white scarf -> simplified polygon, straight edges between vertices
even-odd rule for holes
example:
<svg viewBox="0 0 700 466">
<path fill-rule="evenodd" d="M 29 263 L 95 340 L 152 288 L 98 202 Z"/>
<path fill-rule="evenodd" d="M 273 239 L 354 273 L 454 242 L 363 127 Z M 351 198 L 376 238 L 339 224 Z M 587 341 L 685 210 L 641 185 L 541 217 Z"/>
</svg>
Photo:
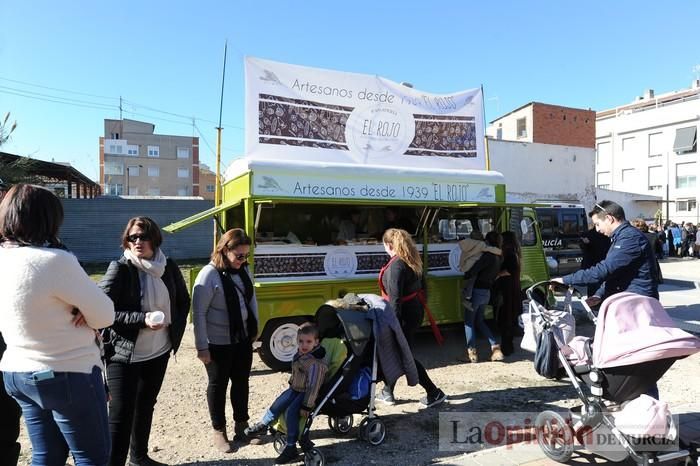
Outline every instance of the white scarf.
<svg viewBox="0 0 700 466">
<path fill-rule="evenodd" d="M 168 290 L 161 278 L 164 273 L 167 259 L 161 250 L 157 249 L 152 260 L 136 257 L 130 250 L 124 249 L 124 257 L 128 260 L 143 273 L 144 271 L 142 307 L 144 312 L 162 311 L 165 315 L 165 324 L 168 326 L 171 322 L 170 299 Z"/>
</svg>

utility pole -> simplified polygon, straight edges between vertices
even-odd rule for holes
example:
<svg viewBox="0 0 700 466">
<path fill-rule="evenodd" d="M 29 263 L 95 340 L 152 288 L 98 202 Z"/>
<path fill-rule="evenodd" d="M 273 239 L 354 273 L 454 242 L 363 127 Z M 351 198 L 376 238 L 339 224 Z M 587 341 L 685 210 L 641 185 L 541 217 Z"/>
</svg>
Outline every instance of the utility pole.
<svg viewBox="0 0 700 466">
<path fill-rule="evenodd" d="M 227 40 L 225 44 L 223 63 L 222 82 L 220 100 L 219 123 L 217 129 L 216 169 L 215 192 L 215 207 L 221 205 L 221 179 L 220 168 L 221 154 L 222 124 L 222 114 L 225 79 L 225 74 L 227 50 Z M 215 218 L 214 227 L 214 244 L 218 243 L 219 233 L 216 220 Z"/>
</svg>

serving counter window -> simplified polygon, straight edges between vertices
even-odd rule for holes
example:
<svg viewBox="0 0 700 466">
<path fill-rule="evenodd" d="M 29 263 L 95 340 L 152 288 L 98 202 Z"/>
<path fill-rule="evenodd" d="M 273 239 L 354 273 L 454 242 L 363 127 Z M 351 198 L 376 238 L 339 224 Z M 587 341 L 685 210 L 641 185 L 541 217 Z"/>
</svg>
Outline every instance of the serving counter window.
<svg viewBox="0 0 700 466">
<path fill-rule="evenodd" d="M 255 217 L 255 279 L 259 282 L 270 282 L 274 281 L 370 278 L 375 277 L 389 258 L 384 249 L 381 238 L 386 227 L 403 227 L 415 235 L 423 208 L 356 205 L 294 203 L 257 203 Z"/>
</svg>

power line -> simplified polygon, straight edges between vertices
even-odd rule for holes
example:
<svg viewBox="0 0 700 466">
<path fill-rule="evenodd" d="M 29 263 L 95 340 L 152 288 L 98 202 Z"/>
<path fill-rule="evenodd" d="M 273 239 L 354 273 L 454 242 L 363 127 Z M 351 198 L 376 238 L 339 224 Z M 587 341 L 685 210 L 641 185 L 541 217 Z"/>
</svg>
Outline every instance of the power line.
<svg viewBox="0 0 700 466">
<path fill-rule="evenodd" d="M 44 97 L 68 102 L 69 103 L 75 103 L 91 105 L 100 106 L 108 108 L 114 108 L 114 106 L 98 102 L 76 99 L 35 92 L 11 87 L 5 86 L 0 85 L 0 90 L 7 90 L 40 97 Z"/>
<path fill-rule="evenodd" d="M 0 77 L 0 80 L 11 82 L 19 84 L 57 91 L 61 92 L 87 96 L 99 98 L 116 100 L 116 97 L 112 97 L 99 95 L 80 92 L 63 89 L 41 85 L 31 83 L 23 81 L 16 80 Z"/>
<path fill-rule="evenodd" d="M 88 108 L 100 110 L 113 110 L 117 107 L 112 107 L 82 104 L 63 101 L 40 97 L 13 92 L 2 90 L 0 90 L 0 93 L 11 95 L 14 95 L 31 99 L 49 102 L 56 103 L 84 108 Z"/>
<path fill-rule="evenodd" d="M 155 117 L 137 112 L 127 112 L 129 113 L 169 122 L 190 125 L 193 118 L 200 121 L 215 124 L 219 124 L 215 121 L 203 118 L 184 115 L 159 109 L 121 98 L 122 97 L 111 97 L 85 93 L 53 87 L 0 77 L 0 80 L 66 93 L 119 101 L 119 105 L 116 104 L 112 105 L 99 102 L 75 99 L 54 95 L 39 93 L 27 90 L 4 86 L 0 86 L 0 93 L 2 93 L 55 103 L 61 103 L 67 105 L 72 105 L 85 108 L 92 108 L 108 110 L 114 110 L 121 109 L 121 102 L 124 102 L 135 108 L 139 108 L 180 118 L 186 119 L 187 123 Z M 223 123 L 224 126 L 233 129 L 244 131 L 243 127 L 235 125 Z"/>
</svg>

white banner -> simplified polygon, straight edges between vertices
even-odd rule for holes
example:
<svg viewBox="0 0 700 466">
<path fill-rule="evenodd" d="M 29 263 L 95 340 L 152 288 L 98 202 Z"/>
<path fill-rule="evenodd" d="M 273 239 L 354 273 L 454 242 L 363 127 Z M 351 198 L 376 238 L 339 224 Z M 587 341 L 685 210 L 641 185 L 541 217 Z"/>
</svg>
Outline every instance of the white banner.
<svg viewBox="0 0 700 466">
<path fill-rule="evenodd" d="M 246 57 L 246 155 L 259 159 L 294 160 L 426 168 L 485 169 L 482 94 L 479 88 L 452 94 L 431 94 L 407 87 L 382 77 L 312 68 Z"/>
</svg>

